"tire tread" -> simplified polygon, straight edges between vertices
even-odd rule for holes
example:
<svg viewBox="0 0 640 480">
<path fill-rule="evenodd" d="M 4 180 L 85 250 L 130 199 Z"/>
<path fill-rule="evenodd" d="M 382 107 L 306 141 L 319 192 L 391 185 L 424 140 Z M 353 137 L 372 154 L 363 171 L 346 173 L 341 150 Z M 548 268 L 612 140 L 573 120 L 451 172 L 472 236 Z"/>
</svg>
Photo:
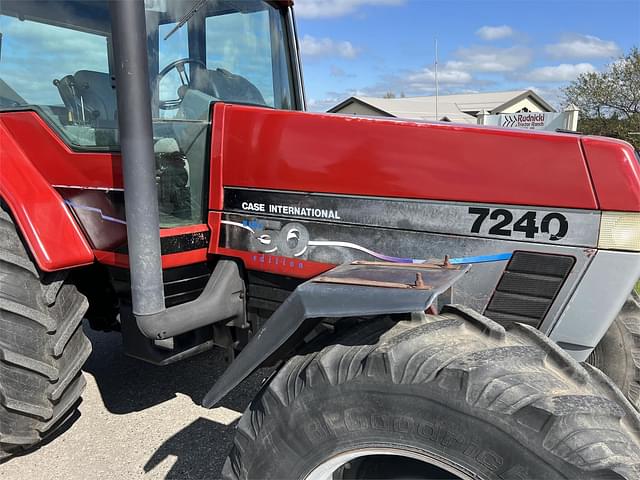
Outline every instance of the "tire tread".
<svg viewBox="0 0 640 480">
<path fill-rule="evenodd" d="M 587 360 L 588 363 L 597 367 L 611 375 L 618 383 L 619 388 L 636 410 L 640 410 L 640 296 L 633 290 L 617 317 L 603 338 Z"/>
<path fill-rule="evenodd" d="M 9 291 L 0 291 L 0 330 L 7 332 L 0 341 L 0 452 L 1 459 L 39 443 L 69 417 L 78 401 L 86 383 L 80 371 L 91 351 L 91 345 L 80 324 L 88 306 L 87 299 L 68 281 L 66 272 L 41 274 L 27 252 L 9 214 L 0 208 L 0 277 Z M 3 386 L 17 383 L 28 385 L 23 391 Z"/>
<path fill-rule="evenodd" d="M 439 389 L 483 418 L 498 418 L 502 424 L 521 424 L 520 441 L 527 442 L 533 433 L 548 456 L 566 462 L 590 475 L 616 475 L 629 480 L 640 478 L 640 417 L 616 388 L 596 369 L 582 366 L 541 333 L 531 327 L 516 324 L 507 330 L 483 316 L 467 309 L 450 306 L 441 315 L 428 317 L 422 322 L 399 322 L 385 333 L 385 322 L 380 321 L 382 332 L 376 346 L 367 348 L 348 342 L 337 342 L 319 351 L 291 359 L 263 389 L 238 423 L 236 441 L 223 470 L 224 479 L 245 480 L 252 463 L 250 443 L 261 437 L 260 430 L 266 419 L 262 416 L 257 422 L 253 412 L 263 413 L 278 405 L 271 403 L 277 398 L 282 405 L 290 405 L 307 389 L 350 382 L 362 377 L 369 381 L 390 383 L 409 382 Z"/>
</svg>

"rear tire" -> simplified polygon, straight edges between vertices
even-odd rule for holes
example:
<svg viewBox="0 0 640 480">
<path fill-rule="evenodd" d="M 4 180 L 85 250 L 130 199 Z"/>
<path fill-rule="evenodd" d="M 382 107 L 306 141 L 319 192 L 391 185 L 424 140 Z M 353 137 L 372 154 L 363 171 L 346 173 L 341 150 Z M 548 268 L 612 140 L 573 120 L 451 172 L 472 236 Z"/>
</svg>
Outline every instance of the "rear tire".
<svg viewBox="0 0 640 480">
<path fill-rule="evenodd" d="M 592 353 L 587 362 L 598 368 L 610 377 L 636 409 L 640 410 L 640 297 L 634 290 L 609 329 Z"/>
<path fill-rule="evenodd" d="M 72 416 L 85 385 L 81 369 L 91 351 L 91 344 L 82 329 L 81 322 L 88 305 L 87 299 L 71 284 L 67 282 L 65 273 L 41 274 L 29 256 L 10 216 L 0 208 L 0 459 L 4 458 L 36 445 L 61 426 Z"/>
<path fill-rule="evenodd" d="M 640 419 L 634 409 L 603 374 L 589 365 L 581 366 L 537 330 L 515 323 L 508 330 L 471 310 L 447 308 L 443 314 L 410 321 L 376 320 L 359 327 L 322 350 L 291 358 L 266 385 L 239 420 L 234 446 L 224 466 L 223 478 L 237 480 L 260 478 L 369 478 L 377 471 L 375 478 L 479 478 L 491 479 L 622 478 L 630 480 L 640 479 Z M 322 470 L 336 459 L 369 452 L 372 457 L 362 457 L 337 470 L 338 477 L 324 474 Z M 396 454 L 395 472 L 388 462 L 378 463 L 381 455 Z M 417 456 L 425 469 L 418 471 L 413 461 Z M 353 469 L 363 472 L 361 477 Z"/>
</svg>

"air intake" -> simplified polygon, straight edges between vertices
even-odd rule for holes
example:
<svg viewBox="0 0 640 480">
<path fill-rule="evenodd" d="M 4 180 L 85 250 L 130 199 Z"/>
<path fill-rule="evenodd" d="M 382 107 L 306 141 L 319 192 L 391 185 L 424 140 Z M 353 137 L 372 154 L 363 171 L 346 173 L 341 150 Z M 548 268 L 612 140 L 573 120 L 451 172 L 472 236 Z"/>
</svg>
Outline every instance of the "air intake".
<svg viewBox="0 0 640 480">
<path fill-rule="evenodd" d="M 514 252 L 484 313 L 488 317 L 502 324 L 513 322 L 524 323 L 538 328 L 541 323 L 575 263 L 575 258 L 568 256 L 554 255 L 531 252 Z"/>
</svg>

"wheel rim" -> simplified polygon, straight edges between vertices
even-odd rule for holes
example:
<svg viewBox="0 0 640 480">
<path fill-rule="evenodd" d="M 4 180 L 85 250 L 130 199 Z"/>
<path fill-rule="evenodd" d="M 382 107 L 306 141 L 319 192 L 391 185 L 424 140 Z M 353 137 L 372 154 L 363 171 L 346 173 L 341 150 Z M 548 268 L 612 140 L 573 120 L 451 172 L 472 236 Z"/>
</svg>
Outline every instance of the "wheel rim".
<svg viewBox="0 0 640 480">
<path fill-rule="evenodd" d="M 408 460 L 415 460 L 426 466 L 431 467 L 447 473 L 453 476 L 452 478 L 463 480 L 472 480 L 477 477 L 464 470 L 426 453 L 421 453 L 414 451 L 388 447 L 368 447 L 366 448 L 354 449 L 336 455 L 324 461 L 316 467 L 304 477 L 304 480 L 335 480 L 343 477 L 339 474 L 341 469 L 352 462 L 375 457 L 396 457 L 400 462 Z M 427 476 L 418 478 L 430 479 L 442 478 L 442 475 L 436 476 Z M 351 478 L 360 478 L 356 476 Z"/>
</svg>

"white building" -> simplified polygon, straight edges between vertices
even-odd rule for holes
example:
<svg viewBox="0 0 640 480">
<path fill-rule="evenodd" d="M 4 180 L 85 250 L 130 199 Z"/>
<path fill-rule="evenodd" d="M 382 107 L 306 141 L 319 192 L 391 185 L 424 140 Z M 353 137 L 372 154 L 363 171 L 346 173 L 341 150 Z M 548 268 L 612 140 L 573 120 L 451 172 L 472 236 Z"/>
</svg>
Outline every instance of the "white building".
<svg viewBox="0 0 640 480">
<path fill-rule="evenodd" d="M 358 115 L 395 117 L 409 119 L 436 121 L 444 121 L 473 124 L 479 123 L 477 117 L 480 112 L 487 115 L 527 112 L 557 112 L 554 108 L 541 97 L 531 90 L 502 92 L 443 95 L 438 96 L 437 116 L 436 112 L 436 96 L 422 97 L 384 98 L 352 96 L 327 111 L 331 113 Z"/>
</svg>

